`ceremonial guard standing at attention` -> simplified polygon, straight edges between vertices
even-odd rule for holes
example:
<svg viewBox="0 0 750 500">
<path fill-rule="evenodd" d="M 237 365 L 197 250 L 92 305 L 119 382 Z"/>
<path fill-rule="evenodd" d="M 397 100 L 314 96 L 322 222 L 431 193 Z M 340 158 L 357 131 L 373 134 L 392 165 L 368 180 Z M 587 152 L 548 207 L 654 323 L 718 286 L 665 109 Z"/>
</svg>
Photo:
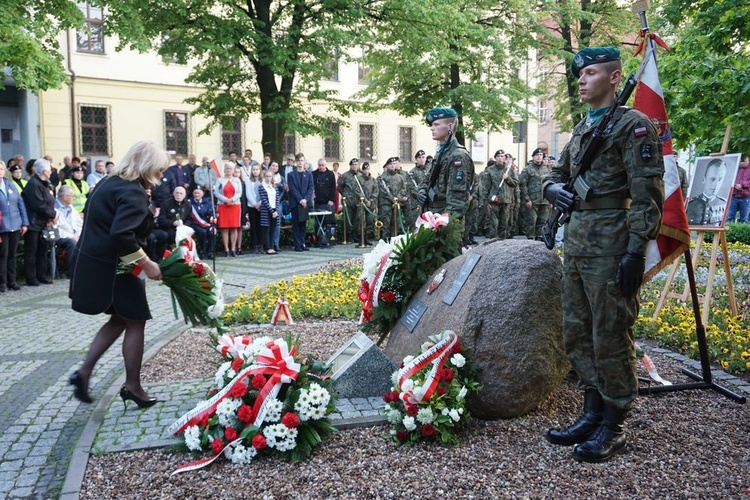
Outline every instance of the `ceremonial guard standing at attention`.
<svg viewBox="0 0 750 500">
<path fill-rule="evenodd" d="M 533 151 L 531 162 L 530 160 L 525 169 L 521 172 L 519 180 L 521 195 L 521 200 L 526 209 L 526 227 L 525 231 L 528 239 L 535 239 L 541 241 L 542 237 L 542 229 L 549 216 L 549 206 L 542 193 L 542 180 L 544 176 L 548 174 L 550 170 L 547 166 L 543 152 L 539 147 Z"/>
<path fill-rule="evenodd" d="M 356 157 L 349 161 L 350 170 L 342 174 L 338 182 L 338 190 L 342 198 L 345 198 L 346 207 L 344 214 L 344 224 L 346 224 L 348 238 L 355 243 L 360 243 L 360 198 L 366 197 L 365 196 L 359 171 L 359 161 Z"/>
<path fill-rule="evenodd" d="M 484 190 L 484 202 L 490 207 L 488 215 L 490 223 L 489 237 L 503 239 L 508 238 L 510 227 L 512 205 L 514 193 L 519 181 L 515 171 L 506 164 L 506 158 L 503 150 L 498 150 L 495 154 L 493 164 L 488 166 L 486 170 L 487 174 Z"/>
<path fill-rule="evenodd" d="M 578 461 L 597 462 L 607 460 L 625 447 L 624 422 L 628 409 L 638 394 L 635 351 L 632 330 L 638 311 L 638 292 L 645 270 L 645 255 L 648 242 L 656 238 L 660 228 L 664 195 L 663 175 L 664 168 L 658 131 L 649 118 L 639 111 L 623 107 L 617 108 L 606 131 L 604 141 L 582 179 L 588 187 L 576 182 L 575 195 L 564 188 L 566 182 L 574 175 L 584 147 L 596 128 L 598 122 L 615 102 L 615 93 L 622 77 L 620 51 L 610 46 L 583 49 L 573 58 L 572 72 L 578 79 L 580 99 L 590 106 L 587 116 L 577 124 L 557 163 L 544 180 L 544 197 L 558 209 L 572 214 L 565 230 L 562 285 L 563 329 L 565 348 L 584 392 L 584 410 L 582 416 L 568 428 L 550 430 L 546 437 L 553 444 L 574 446 L 573 457 Z M 588 202 L 582 199 L 588 192 Z"/>
<path fill-rule="evenodd" d="M 401 227 L 400 220 L 395 220 L 396 232 L 393 231 L 393 212 L 394 200 L 398 201 L 400 208 L 397 214 L 398 217 L 402 217 L 401 213 L 404 205 L 408 200 L 408 190 L 403 178 L 396 170 L 396 165 L 398 162 L 398 157 L 391 157 L 386 162 L 384 166 L 385 171 L 379 176 L 378 181 L 379 200 L 378 204 L 379 208 L 378 218 L 383 224 L 381 231 L 381 238 L 387 241 L 391 237 L 399 234 Z"/>
<path fill-rule="evenodd" d="M 370 166 L 368 162 L 363 162 L 361 170 L 361 178 L 360 178 L 365 195 L 366 217 L 365 244 L 370 245 L 372 244 L 370 235 L 374 235 L 375 209 L 376 211 L 379 192 L 377 181 L 370 173 Z"/>
<path fill-rule="evenodd" d="M 418 196 L 418 202 L 422 207 L 429 200 L 429 210 L 438 213 L 446 212 L 452 217 L 464 223 L 464 218 L 469 207 L 470 188 L 473 182 L 475 170 L 473 161 L 467 150 L 453 137 L 459 122 L 456 111 L 451 108 L 434 108 L 426 114 L 426 122 L 431 128 L 432 138 L 439 143 L 430 175 L 422 184 Z"/>
</svg>

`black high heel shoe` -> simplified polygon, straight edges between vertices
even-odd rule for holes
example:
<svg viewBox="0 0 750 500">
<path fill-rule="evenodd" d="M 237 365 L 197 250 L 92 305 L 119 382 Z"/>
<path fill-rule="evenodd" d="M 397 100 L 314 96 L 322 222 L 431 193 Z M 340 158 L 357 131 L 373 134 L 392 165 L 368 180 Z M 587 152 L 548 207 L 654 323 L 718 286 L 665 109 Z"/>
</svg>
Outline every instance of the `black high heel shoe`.
<svg viewBox="0 0 750 500">
<path fill-rule="evenodd" d="M 123 385 L 120 390 L 119 394 L 122 399 L 127 409 L 127 401 L 130 400 L 134 401 L 140 408 L 148 408 L 154 405 L 158 400 L 156 397 L 147 399 L 149 400 L 144 400 L 140 398 L 131 392 L 127 387 Z"/>
<path fill-rule="evenodd" d="M 83 379 L 77 370 L 69 377 L 69 384 L 75 386 L 74 392 L 74 396 L 80 401 L 86 403 L 92 403 L 92 399 L 88 393 L 87 386 L 86 388 Z"/>
</svg>

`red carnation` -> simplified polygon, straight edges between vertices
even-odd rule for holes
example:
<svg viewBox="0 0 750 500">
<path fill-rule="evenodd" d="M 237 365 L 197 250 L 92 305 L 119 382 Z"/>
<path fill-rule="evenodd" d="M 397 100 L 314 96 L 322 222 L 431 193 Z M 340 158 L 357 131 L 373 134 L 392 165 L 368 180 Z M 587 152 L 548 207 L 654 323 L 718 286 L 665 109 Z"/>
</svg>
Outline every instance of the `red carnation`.
<svg viewBox="0 0 750 500">
<path fill-rule="evenodd" d="M 397 391 L 392 391 L 391 394 L 391 398 L 393 402 L 399 401 L 400 397 L 400 393 Z"/>
<path fill-rule="evenodd" d="M 253 388 L 257 390 L 261 390 L 265 385 L 266 383 L 266 379 L 264 375 L 260 374 L 256 374 L 252 379 L 251 384 Z"/>
<path fill-rule="evenodd" d="M 391 303 L 395 302 L 396 297 L 395 293 L 387 291 L 381 291 L 379 295 L 379 299 L 387 303 Z"/>
<path fill-rule="evenodd" d="M 442 396 L 446 394 L 447 390 L 443 387 L 442 386 L 438 386 L 437 391 L 438 396 Z"/>
<path fill-rule="evenodd" d="M 242 382 L 238 382 L 232 387 L 230 391 L 230 395 L 237 399 L 240 399 L 247 394 L 248 390 L 248 386 Z"/>
<path fill-rule="evenodd" d="M 212 450 L 215 454 L 218 454 L 222 452 L 224 448 L 224 444 L 222 439 L 218 438 L 216 438 L 211 442 L 211 446 Z"/>
<path fill-rule="evenodd" d="M 418 410 L 417 406 L 409 404 L 406 404 L 406 412 L 408 416 L 414 417 L 418 414 Z"/>
<path fill-rule="evenodd" d="M 267 444 L 266 439 L 262 434 L 256 434 L 252 439 L 252 446 L 257 450 L 261 450 L 265 448 L 266 448 Z"/>
<path fill-rule="evenodd" d="M 253 412 L 252 408 L 248 405 L 243 405 L 239 408 L 237 416 L 240 421 L 244 423 L 248 423 L 252 422 L 253 418 Z"/>
<path fill-rule="evenodd" d="M 441 380 L 445 382 L 446 384 L 450 384 L 453 380 L 454 376 L 453 370 L 447 367 L 440 370 L 440 376 Z"/>
<path fill-rule="evenodd" d="M 209 280 L 205 279 L 203 280 L 199 280 L 200 285 L 201 283 L 201 288 L 205 290 L 210 291 L 212 288 Z"/>
<path fill-rule="evenodd" d="M 225 437 L 229 443 L 235 440 L 238 436 L 237 432 L 234 428 L 230 427 L 226 427 L 224 433 Z"/>
<path fill-rule="evenodd" d="M 290 429 L 298 427 L 300 421 L 298 417 L 295 413 L 291 412 L 287 412 L 281 419 L 281 423 Z"/>
<path fill-rule="evenodd" d="M 209 427 L 209 414 L 207 413 L 203 415 L 200 421 L 200 426 L 205 429 Z"/>
<path fill-rule="evenodd" d="M 457 338 L 457 340 L 451 350 L 451 354 L 453 354 L 460 353 L 462 350 L 461 342 L 460 338 Z"/>
<path fill-rule="evenodd" d="M 198 263 L 193 266 L 193 272 L 199 277 L 203 277 L 205 273 L 205 267 L 202 263 Z"/>
<path fill-rule="evenodd" d="M 396 432 L 396 436 L 399 442 L 403 443 L 407 441 L 408 441 L 409 437 L 407 432 L 404 430 L 399 430 Z"/>
<path fill-rule="evenodd" d="M 392 392 L 388 392 L 384 394 L 383 397 L 384 402 L 389 403 L 393 402 L 392 396 Z"/>
<path fill-rule="evenodd" d="M 435 427 L 431 424 L 425 424 L 421 426 L 421 432 L 424 437 L 429 438 L 435 436 L 436 432 Z"/>
<path fill-rule="evenodd" d="M 231 368 L 231 369 L 235 371 L 235 372 L 239 372 L 244 362 L 245 361 L 241 358 L 236 358 L 232 361 Z"/>
</svg>

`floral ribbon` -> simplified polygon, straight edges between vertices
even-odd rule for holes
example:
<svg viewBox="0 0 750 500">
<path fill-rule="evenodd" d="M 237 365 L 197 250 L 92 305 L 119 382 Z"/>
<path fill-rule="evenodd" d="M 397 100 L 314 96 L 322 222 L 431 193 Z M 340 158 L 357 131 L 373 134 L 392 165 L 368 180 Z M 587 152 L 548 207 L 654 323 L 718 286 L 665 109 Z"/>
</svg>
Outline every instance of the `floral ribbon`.
<svg viewBox="0 0 750 500">
<path fill-rule="evenodd" d="M 290 351 L 284 339 L 277 339 L 263 348 L 256 357 L 255 363 L 239 372 L 225 387 L 210 399 L 197 405 L 194 409 L 185 414 L 169 427 L 168 431 L 174 434 L 179 434 L 192 425 L 198 425 L 204 416 L 214 414 L 219 403 L 229 396 L 232 389 L 235 385 L 249 376 L 258 374 L 270 376 L 255 401 L 253 408 L 254 421 L 251 426 L 260 426 L 263 422 L 269 406 L 276 397 L 283 384 L 296 380 L 301 369 L 301 365 L 294 360 L 296 345 Z M 192 470 L 196 470 L 208 465 L 218 458 L 226 449 L 243 439 L 239 438 L 225 446 L 221 451 L 214 456 L 187 464 L 176 469 L 171 475 Z"/>
<path fill-rule="evenodd" d="M 641 357 L 641 360 L 648 373 L 652 380 L 666 386 L 673 384 L 669 381 L 664 379 L 659 375 L 655 365 L 650 357 L 644 351 Z M 642 350 L 638 343 L 635 343 L 636 350 Z"/>
<path fill-rule="evenodd" d="M 218 339 L 218 344 L 215 349 L 225 357 L 240 357 L 244 351 L 246 347 L 252 344 L 252 339 L 250 336 L 246 335 L 234 337 L 228 334 L 223 334 Z"/>
<path fill-rule="evenodd" d="M 386 272 L 393 262 L 390 258 L 392 251 L 388 251 L 382 258 L 379 266 L 373 279 L 373 285 L 370 289 L 370 293 L 368 298 L 368 302 L 372 308 L 377 307 L 379 293 L 386 274 Z"/>
<path fill-rule="evenodd" d="M 447 226 L 450 220 L 448 214 L 437 214 L 429 211 L 421 214 L 416 221 L 416 226 L 418 230 L 421 226 L 426 226 L 431 229 L 435 230 L 442 226 Z"/>
<path fill-rule="evenodd" d="M 436 388 L 440 380 L 438 373 L 442 369 L 458 339 L 457 335 L 452 330 L 446 330 L 443 334 L 443 338 L 436 343 L 430 348 L 403 366 L 398 373 L 398 386 L 402 389 L 399 396 L 402 401 L 415 405 L 425 400 L 429 400 Z M 404 383 L 419 372 L 429 364 L 433 364 L 421 389 L 416 393 L 412 390 L 403 390 Z"/>
</svg>

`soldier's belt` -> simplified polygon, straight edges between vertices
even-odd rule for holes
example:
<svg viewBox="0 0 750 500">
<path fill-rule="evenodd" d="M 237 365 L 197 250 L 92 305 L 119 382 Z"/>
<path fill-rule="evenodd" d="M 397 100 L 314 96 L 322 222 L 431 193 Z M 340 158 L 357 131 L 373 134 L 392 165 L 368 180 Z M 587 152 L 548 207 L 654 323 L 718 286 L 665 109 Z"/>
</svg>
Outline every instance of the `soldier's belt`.
<svg viewBox="0 0 750 500">
<path fill-rule="evenodd" d="M 573 210 L 592 210 L 615 209 L 629 209 L 632 200 L 628 198 L 595 198 L 587 202 L 576 197 L 573 206 Z"/>
</svg>

